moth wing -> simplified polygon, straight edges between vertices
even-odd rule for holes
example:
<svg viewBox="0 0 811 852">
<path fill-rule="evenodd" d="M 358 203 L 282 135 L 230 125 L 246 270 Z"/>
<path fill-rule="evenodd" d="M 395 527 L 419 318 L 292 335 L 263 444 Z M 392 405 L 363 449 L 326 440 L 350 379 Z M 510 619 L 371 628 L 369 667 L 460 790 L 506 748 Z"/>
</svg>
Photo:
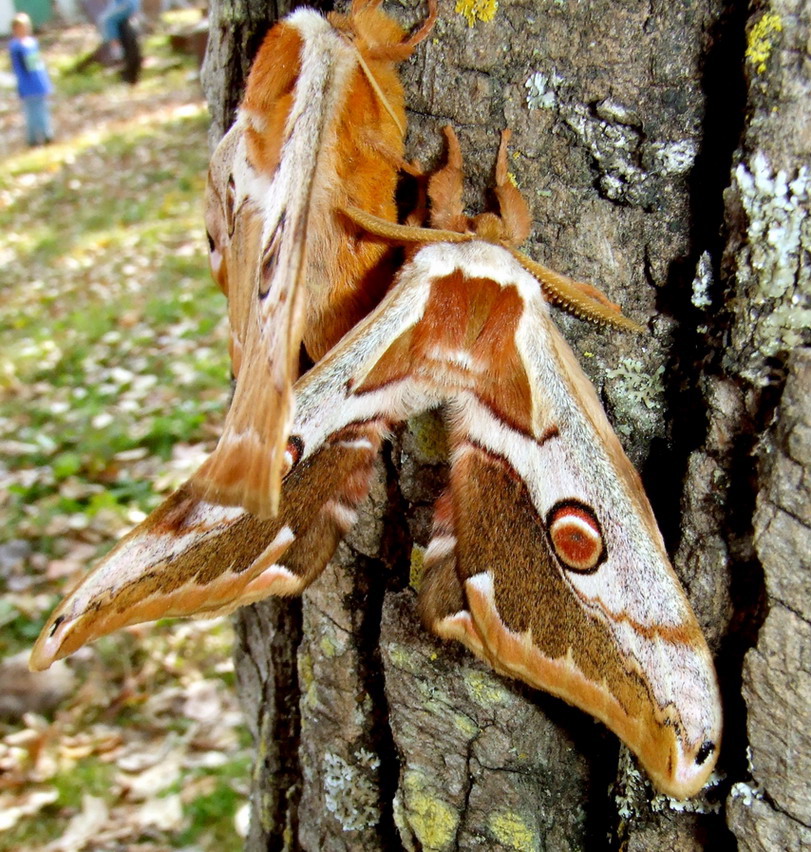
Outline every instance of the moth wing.
<svg viewBox="0 0 811 852">
<path fill-rule="evenodd" d="M 277 24 L 268 34 L 253 65 L 234 130 L 225 137 L 214 158 L 213 186 L 226 201 L 224 218 L 230 231 L 226 267 L 236 386 L 219 445 L 193 481 L 193 487 L 208 501 L 241 506 L 259 517 L 272 517 L 277 510 L 288 433 L 293 423 L 292 385 L 297 378 L 306 311 L 303 275 L 309 241 L 319 242 L 324 223 L 314 212 L 320 168 L 327 168 L 338 81 L 347 62 L 354 62 L 354 51 L 348 50 L 342 36 L 319 14 L 303 9 Z M 225 180 L 223 166 L 230 165 L 230 172 Z"/>
<path fill-rule="evenodd" d="M 301 276 L 307 232 L 307 183 L 313 179 L 314 163 L 294 164 L 283 158 L 271 181 L 257 174 L 247 157 L 247 140 L 243 135 L 236 147 L 233 170 L 236 206 L 227 262 L 227 282 L 232 340 L 231 349 L 236 388 L 220 440 L 214 452 L 194 478 L 193 485 L 204 498 L 228 505 L 241 505 L 261 517 L 271 517 L 277 504 L 282 472 L 284 451 L 293 416 L 292 386 L 297 376 L 305 312 Z M 289 173 L 292 165 L 298 165 L 305 191 L 285 194 L 293 178 Z"/>
<path fill-rule="evenodd" d="M 382 438 L 393 421 L 402 420 L 434 402 L 409 376 L 375 392 L 361 392 L 362 381 L 388 346 L 388 341 L 416 322 L 421 309 L 418 298 L 404 288 L 396 288 L 385 301 L 296 384 L 297 415 L 285 451 L 285 473 L 277 518 L 262 520 L 239 507 L 228 507 L 202 499 L 188 482 L 121 541 L 57 607 L 38 638 L 31 655 L 30 668 L 40 670 L 91 641 L 125 626 L 165 617 L 220 615 L 270 595 L 297 595 L 321 573 L 341 539 L 355 521 L 357 505 L 364 499 Z"/>
<path fill-rule="evenodd" d="M 504 261 L 495 266 L 505 291 L 519 295 L 524 308 L 513 323 L 501 309 L 502 324 L 486 347 L 474 341 L 465 355 L 479 379 L 454 395 L 448 406 L 452 460 L 449 495 L 438 506 L 434 536 L 428 547 L 422 609 L 429 626 L 441 635 L 457 638 L 499 670 L 559 696 L 599 718 L 631 747 L 659 788 L 680 798 L 698 791 L 713 769 L 720 739 L 720 702 L 711 656 L 685 596 L 670 565 L 651 510 L 637 476 L 610 427 L 595 392 L 553 324 L 533 278 Z"/>
</svg>

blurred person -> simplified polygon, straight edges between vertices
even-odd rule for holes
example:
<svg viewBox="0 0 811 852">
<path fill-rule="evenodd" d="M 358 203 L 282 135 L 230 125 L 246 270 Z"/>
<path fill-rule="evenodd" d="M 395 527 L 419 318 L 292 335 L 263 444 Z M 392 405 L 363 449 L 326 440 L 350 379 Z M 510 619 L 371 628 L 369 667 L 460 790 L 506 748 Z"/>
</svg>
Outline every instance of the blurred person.
<svg viewBox="0 0 811 852">
<path fill-rule="evenodd" d="M 109 45 L 111 57 L 116 60 L 121 60 L 124 56 L 121 37 L 121 25 L 140 12 L 140 0 L 110 0 L 98 19 L 98 26 L 101 32 L 103 43 Z"/>
<path fill-rule="evenodd" d="M 27 141 L 30 146 L 49 143 L 53 140 L 53 130 L 50 112 L 49 97 L 54 90 L 41 56 L 38 43 L 32 34 L 31 18 L 26 13 L 17 13 L 12 20 L 12 38 L 9 44 L 12 68 L 17 81 L 18 93 L 22 101 L 26 124 Z"/>
<path fill-rule="evenodd" d="M 140 13 L 140 0 L 110 0 L 98 20 L 98 26 L 101 32 L 103 44 L 108 45 L 111 59 L 118 61 L 124 60 L 124 68 L 122 75 L 126 82 L 134 84 L 139 76 L 142 60 L 136 31 L 130 19 Z"/>
</svg>

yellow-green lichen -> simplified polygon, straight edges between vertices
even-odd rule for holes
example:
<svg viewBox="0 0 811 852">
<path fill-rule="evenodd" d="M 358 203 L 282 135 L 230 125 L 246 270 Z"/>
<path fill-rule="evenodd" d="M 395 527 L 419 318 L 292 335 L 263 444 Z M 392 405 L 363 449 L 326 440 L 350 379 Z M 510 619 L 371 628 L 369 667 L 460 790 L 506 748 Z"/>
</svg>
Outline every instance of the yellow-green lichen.
<svg viewBox="0 0 811 852">
<path fill-rule="evenodd" d="M 481 705 L 504 704 L 509 700 L 510 694 L 494 680 L 489 674 L 478 671 L 470 671 L 465 675 L 464 682 L 470 696 Z"/>
<path fill-rule="evenodd" d="M 303 699 L 307 706 L 311 707 L 315 707 L 317 703 L 316 687 L 312 657 L 306 653 L 299 656 L 298 670 L 300 687 L 303 694 Z"/>
<path fill-rule="evenodd" d="M 774 37 L 784 29 L 780 16 L 774 13 L 767 12 L 754 24 L 748 33 L 746 55 L 747 60 L 753 65 L 757 73 L 761 74 L 765 72 L 774 47 Z"/>
<path fill-rule="evenodd" d="M 321 650 L 326 657 L 331 658 L 337 656 L 340 652 L 340 650 L 332 637 L 327 636 L 323 636 L 320 641 L 319 645 Z"/>
<path fill-rule="evenodd" d="M 467 716 L 460 714 L 455 714 L 453 718 L 454 725 L 467 739 L 472 739 L 478 734 L 479 729 L 475 722 Z"/>
<path fill-rule="evenodd" d="M 419 591 L 422 582 L 424 571 L 424 558 L 425 548 L 415 544 L 412 548 L 410 563 L 409 584 L 414 590 Z"/>
<path fill-rule="evenodd" d="M 488 819 L 488 825 L 491 831 L 498 841 L 505 846 L 518 852 L 537 852 L 540 848 L 540 840 L 537 833 L 515 812 L 503 811 L 492 814 Z"/>
<path fill-rule="evenodd" d="M 386 649 L 390 662 L 398 669 L 414 674 L 418 673 L 421 669 L 421 662 L 419 658 L 412 649 L 404 645 L 392 642 L 388 644 Z"/>
<path fill-rule="evenodd" d="M 411 770 L 406 772 L 403 780 L 405 817 L 425 852 L 440 852 L 451 847 L 454 841 L 458 826 L 459 816 L 449 804 L 437 797 L 433 791 L 428 789 L 425 776 L 420 772 Z"/>
<path fill-rule="evenodd" d="M 469 27 L 473 27 L 477 20 L 488 22 L 492 20 L 495 16 L 498 8 L 498 0 L 457 0 L 455 10 L 459 14 L 463 15 L 466 19 Z"/>
<path fill-rule="evenodd" d="M 428 463 L 438 463 L 446 460 L 448 456 L 447 436 L 441 415 L 435 411 L 430 411 L 410 419 L 407 425 L 413 438 L 416 451 L 419 455 L 421 461 Z"/>
</svg>

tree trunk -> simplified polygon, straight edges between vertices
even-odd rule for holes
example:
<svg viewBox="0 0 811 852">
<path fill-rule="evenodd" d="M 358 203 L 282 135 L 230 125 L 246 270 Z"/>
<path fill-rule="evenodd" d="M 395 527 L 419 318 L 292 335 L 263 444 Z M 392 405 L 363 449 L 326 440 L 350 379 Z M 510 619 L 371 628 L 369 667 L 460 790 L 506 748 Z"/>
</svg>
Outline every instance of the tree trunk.
<svg viewBox="0 0 811 852">
<path fill-rule="evenodd" d="M 685 805 L 655 795 L 616 738 L 582 712 L 491 672 L 464 650 L 431 638 L 418 624 L 414 593 L 433 506 L 446 477 L 441 425 L 434 415 L 414 420 L 386 447 L 360 520 L 321 579 L 298 601 L 276 600 L 242 610 L 237 618 L 237 669 L 240 694 L 257 744 L 250 850 L 550 850 L 618 848 L 636 850 L 798 849 L 811 843 L 811 739 L 807 722 L 811 696 L 811 347 L 809 178 L 811 11 L 798 0 L 775 0 L 766 11 L 719 0 L 575 3 L 502 0 L 493 20 L 469 22 L 444 0 L 435 31 L 402 69 L 410 115 L 408 155 L 431 167 L 442 160 L 441 125 L 450 122 L 459 134 L 466 159 L 468 209 L 483 210 L 501 128 L 512 127 L 511 169 L 532 210 L 534 230 L 526 252 L 547 266 L 598 285 L 652 331 L 645 339 L 605 331 L 561 315 L 557 319 L 598 389 L 627 451 L 640 470 L 676 566 L 717 659 L 725 706 L 725 738 L 715 785 Z M 216 140 L 233 117 L 247 69 L 273 14 L 265 0 L 213 1 L 205 81 Z M 385 7 L 410 25 L 419 19 L 422 4 Z"/>
</svg>

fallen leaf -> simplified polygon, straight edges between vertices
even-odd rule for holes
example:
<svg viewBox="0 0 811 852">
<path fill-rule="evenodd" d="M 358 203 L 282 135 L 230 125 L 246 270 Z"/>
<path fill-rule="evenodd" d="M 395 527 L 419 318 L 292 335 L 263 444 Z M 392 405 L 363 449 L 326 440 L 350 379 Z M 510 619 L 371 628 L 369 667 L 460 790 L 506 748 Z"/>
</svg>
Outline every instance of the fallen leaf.
<svg viewBox="0 0 811 852">
<path fill-rule="evenodd" d="M 58 800 L 58 792 L 54 790 L 34 790 L 18 796 L 10 796 L 6 794 L 0 794 L 0 831 L 6 831 L 14 827 L 22 817 L 33 816 L 46 806 Z"/>
<path fill-rule="evenodd" d="M 62 837 L 48 844 L 45 848 L 46 852 L 81 852 L 96 836 L 107 823 L 109 815 L 108 807 L 103 799 L 84 793 L 82 800 L 82 810 L 71 819 Z"/>
</svg>

